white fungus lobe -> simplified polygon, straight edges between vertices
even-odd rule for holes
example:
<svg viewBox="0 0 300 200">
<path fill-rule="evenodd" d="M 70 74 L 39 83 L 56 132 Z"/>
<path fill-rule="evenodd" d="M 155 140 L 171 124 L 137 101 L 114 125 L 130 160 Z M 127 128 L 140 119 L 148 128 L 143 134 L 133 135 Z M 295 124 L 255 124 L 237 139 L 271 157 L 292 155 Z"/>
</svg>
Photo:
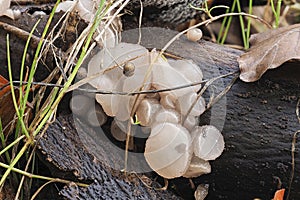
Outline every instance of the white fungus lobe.
<svg viewBox="0 0 300 200">
<path fill-rule="evenodd" d="M 183 127 L 177 124 L 169 123 L 162 123 L 158 124 L 152 128 L 150 136 L 146 142 L 145 157 L 150 167 L 154 170 L 160 175 L 164 177 L 169 179 L 182 176 L 185 172 L 189 166 L 191 158 L 191 147 L 190 149 L 191 141 L 191 137 L 188 131 Z"/>
<path fill-rule="evenodd" d="M 220 156 L 224 149 L 224 140 L 222 135 L 218 129 L 213 126 L 209 125 L 208 125 L 200 127 L 196 127 L 192 133 L 194 137 L 195 137 L 193 142 L 194 150 L 195 155 L 200 158 L 204 160 L 214 160 L 218 157 Z"/>
</svg>

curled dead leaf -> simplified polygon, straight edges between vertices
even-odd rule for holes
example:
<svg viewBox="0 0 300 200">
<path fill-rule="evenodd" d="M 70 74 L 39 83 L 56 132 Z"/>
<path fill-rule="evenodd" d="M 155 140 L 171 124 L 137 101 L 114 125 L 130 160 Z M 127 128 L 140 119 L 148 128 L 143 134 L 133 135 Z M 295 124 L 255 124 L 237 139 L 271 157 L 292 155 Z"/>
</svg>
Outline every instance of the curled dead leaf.
<svg viewBox="0 0 300 200">
<path fill-rule="evenodd" d="M 238 60 L 241 73 L 240 75 L 240 79 L 246 82 L 253 82 L 257 80 L 269 69 L 277 68 L 285 62 L 292 59 L 300 59 L 300 24 L 296 24 L 289 26 L 285 27 L 268 31 L 251 36 L 250 40 L 251 48 L 246 52 L 239 57 Z"/>
<path fill-rule="evenodd" d="M 281 190 L 277 190 L 274 195 L 274 198 L 271 200 L 283 200 L 284 198 L 285 189 L 279 189 Z"/>
</svg>

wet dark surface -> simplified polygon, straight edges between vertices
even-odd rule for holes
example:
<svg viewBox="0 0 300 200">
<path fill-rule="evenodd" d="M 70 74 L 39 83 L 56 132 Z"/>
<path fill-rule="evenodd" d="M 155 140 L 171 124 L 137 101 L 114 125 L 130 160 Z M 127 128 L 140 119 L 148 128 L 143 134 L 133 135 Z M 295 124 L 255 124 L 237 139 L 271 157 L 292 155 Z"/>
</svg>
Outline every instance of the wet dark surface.
<svg viewBox="0 0 300 200">
<path fill-rule="evenodd" d="M 291 173 L 291 149 L 293 134 L 300 129 L 300 125 L 296 116 L 296 105 L 300 95 L 300 73 L 299 64 L 293 63 L 287 63 L 277 69 L 268 71 L 261 80 L 254 83 L 245 83 L 238 80 L 231 89 L 221 101 L 215 105 L 213 109 L 201 118 L 201 124 L 211 123 L 218 127 L 222 132 L 224 136 L 226 144 L 226 148 L 222 156 L 212 163 L 212 173 L 196 179 L 194 179 L 196 184 L 206 183 L 210 183 L 210 191 L 207 199 L 252 199 L 256 198 L 267 199 L 271 199 L 277 189 L 281 187 L 288 188 L 289 181 Z M 214 44 L 203 42 L 199 45 L 186 41 L 183 39 L 172 46 L 169 51 L 175 54 L 194 60 L 204 72 L 204 78 L 210 78 L 236 70 L 237 68 L 235 57 L 240 52 L 220 47 Z M 299 148 L 296 148 L 295 157 L 295 175 L 291 190 L 290 199 L 297 199 L 300 195 L 300 167 L 296 163 L 300 163 L 299 152 Z M 175 187 L 184 198 L 192 198 L 192 191 L 188 182 L 181 179 L 175 181 Z M 163 38 L 166 31 L 154 36 L 155 31 L 144 30 L 148 35 L 144 37 L 144 44 L 151 46 L 151 41 L 158 37 Z M 228 77 L 214 83 L 215 87 L 214 92 L 222 91 L 230 81 L 232 77 Z M 158 46 L 164 46 L 164 39 L 158 39 L 160 42 Z M 213 93 L 209 89 L 208 96 Z M 168 39 L 173 37 L 170 33 Z M 283 183 L 280 187 L 279 180 Z M 186 184 L 186 188 L 181 186 Z"/>
<path fill-rule="evenodd" d="M 79 121 L 75 122 L 77 125 L 74 124 L 74 119 L 72 115 L 66 115 L 57 119 L 57 122 L 53 123 L 47 132 L 39 142 L 39 148 L 44 158 L 49 162 L 48 165 L 51 166 L 53 176 L 71 180 L 76 180 L 83 183 L 89 183 L 90 187 L 79 187 L 74 184 L 70 184 L 60 191 L 60 195 L 68 199 L 180 199 L 168 191 L 160 191 L 146 186 L 145 183 L 157 187 L 162 187 L 157 184 L 153 184 L 150 179 L 142 175 L 133 174 L 126 176 L 119 171 L 114 170 L 109 166 L 117 165 L 122 162 L 124 158 L 120 155 L 114 153 L 109 144 L 105 142 L 105 135 L 96 132 L 92 129 Z M 97 144 L 97 157 L 90 153 L 89 149 L 83 143 L 89 142 L 88 146 Z M 104 140 L 93 141 L 85 134 L 98 134 Z M 98 160 L 99 156 L 103 159 Z"/>
<path fill-rule="evenodd" d="M 300 95 L 300 82 L 299 77 L 294 75 L 298 69 L 292 63 L 288 65 L 269 72 L 259 81 L 254 83 L 245 83 L 237 81 L 227 95 L 219 103 L 214 106 L 213 110 L 206 113 L 201 119 L 201 124 L 211 123 L 221 129 L 226 143 L 226 148 L 221 157 L 211 163 L 213 173 L 193 179 L 196 185 L 204 183 L 210 184 L 208 199 L 252 199 L 256 198 L 271 199 L 275 191 L 280 187 L 287 188 L 291 172 L 291 146 L 292 136 L 299 128 L 295 112 L 297 100 Z M 239 52 L 201 41 L 199 45 L 185 41 L 187 49 L 183 48 L 177 49 L 176 45 L 170 48 L 170 52 L 174 51 L 174 54 L 192 58 L 204 70 L 205 78 L 210 78 L 218 74 L 222 74 L 237 70 L 235 58 Z M 76 166 L 76 177 L 83 180 L 98 180 L 98 176 L 102 177 L 103 170 L 85 164 L 77 166 L 80 163 L 85 163 L 86 156 L 64 157 L 78 151 L 74 149 L 67 150 L 65 146 L 72 147 L 72 143 L 79 143 L 72 140 L 77 137 L 72 136 L 71 143 L 67 145 L 58 143 L 53 146 L 54 159 L 59 165 L 69 170 L 72 165 Z M 63 195 L 71 199 L 76 198 L 72 195 L 75 191 L 84 199 L 88 199 L 93 195 L 98 195 L 103 185 L 103 178 L 102 181 L 96 182 L 87 189 L 68 187 L 62 191 Z M 187 179 L 181 178 L 169 181 L 171 190 L 185 199 L 193 199 L 193 191 Z M 291 190 L 290 199 L 296 199 L 300 195 L 299 176 L 299 148 L 296 148 L 295 157 L 295 175 Z M 122 162 L 122 156 L 118 157 L 109 156 L 109 151 L 102 152 L 103 159 L 100 163 Z M 215 83 L 215 87 L 220 86 L 220 90 L 230 83 L 232 76 Z M 51 127 L 53 134 L 58 139 L 64 139 L 64 134 L 58 137 L 54 130 L 59 128 Z M 114 182 L 114 177 L 105 173 L 107 180 Z M 45 151 L 53 141 L 49 140 L 47 145 L 41 146 Z M 69 163 L 71 159 L 75 159 L 73 164 Z M 214 54 L 205 54 L 208 52 L 214 52 Z M 88 132 L 81 132 L 77 134 L 85 134 Z M 58 152 L 60 151 L 64 152 L 61 156 Z M 207 95 L 212 94 L 209 89 Z M 130 198 L 126 194 L 123 198 Z M 49 137 L 53 137 L 49 131 Z M 61 151 L 55 148 L 62 148 Z M 131 195 L 132 190 L 128 190 Z M 112 185 L 113 188 L 118 186 Z"/>
<path fill-rule="evenodd" d="M 212 162 L 213 169 L 211 174 L 204 178 L 205 182 L 209 180 L 213 186 L 209 195 L 208 199 L 251 199 L 256 198 L 267 199 L 271 199 L 276 189 L 283 187 L 288 188 L 291 172 L 291 148 L 293 135 L 300 127 L 295 114 L 296 104 L 300 94 L 300 79 L 296 82 L 288 81 L 272 80 L 271 76 L 254 83 L 247 84 L 238 81 L 227 95 L 227 111 L 225 124 L 222 132 L 225 138 L 226 148 L 222 156 L 214 162 Z M 292 185 L 290 199 L 298 199 L 300 195 L 300 167 L 299 146 L 295 153 L 295 176 Z M 283 69 L 276 71 L 281 74 L 285 73 Z M 278 180 L 282 182 L 281 187 Z"/>
</svg>

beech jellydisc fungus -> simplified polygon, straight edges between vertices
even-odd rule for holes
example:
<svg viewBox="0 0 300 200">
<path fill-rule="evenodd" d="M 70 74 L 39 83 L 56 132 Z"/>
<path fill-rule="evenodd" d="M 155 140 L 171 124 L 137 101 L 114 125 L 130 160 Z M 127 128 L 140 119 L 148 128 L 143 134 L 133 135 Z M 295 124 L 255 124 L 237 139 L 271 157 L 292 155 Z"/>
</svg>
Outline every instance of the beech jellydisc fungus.
<svg viewBox="0 0 300 200">
<path fill-rule="evenodd" d="M 191 137 L 187 129 L 178 124 L 168 123 L 161 123 L 156 125 L 152 128 L 151 133 L 146 143 L 145 154 L 146 160 L 152 169 L 162 176 L 166 178 L 173 178 L 182 176 L 186 171 L 189 165 L 191 158 L 192 154 L 191 149 Z"/>
<path fill-rule="evenodd" d="M 135 95 L 99 94 L 95 95 L 96 100 L 102 107 L 107 116 L 115 117 L 111 127 L 111 133 L 118 140 L 123 142 L 126 138 L 126 133 L 128 122 L 134 115 L 139 123 L 150 135 L 146 142 L 145 150 L 144 154 L 147 162 L 152 169 L 160 175 L 166 178 L 174 178 L 182 176 L 190 178 L 199 176 L 203 174 L 210 173 L 211 169 L 208 160 L 213 160 L 220 156 L 224 148 L 224 141 L 220 132 L 214 127 L 210 125 L 206 126 L 198 126 L 198 121 L 199 117 L 205 110 L 205 99 L 197 95 L 201 87 L 200 82 L 202 81 L 203 75 L 200 69 L 193 61 L 168 59 L 162 56 L 154 48 L 151 52 L 144 47 L 137 44 L 121 43 L 112 48 L 105 48 L 92 57 L 88 65 L 87 77 L 96 76 L 89 82 L 91 86 L 99 90 L 106 91 L 127 93 L 150 90 L 164 90 L 163 92 Z M 166 90 L 167 89 L 191 84 L 194 83 L 200 83 L 198 85 L 174 90 Z"/>
<path fill-rule="evenodd" d="M 198 127 L 198 126 L 193 130 L 192 134 L 195 138 L 194 139 L 194 152 L 196 156 L 204 160 L 214 160 L 221 155 L 222 152 L 224 148 L 224 140 L 222 135 L 218 129 L 213 126 L 209 125 L 205 125 L 207 126 Z"/>
</svg>

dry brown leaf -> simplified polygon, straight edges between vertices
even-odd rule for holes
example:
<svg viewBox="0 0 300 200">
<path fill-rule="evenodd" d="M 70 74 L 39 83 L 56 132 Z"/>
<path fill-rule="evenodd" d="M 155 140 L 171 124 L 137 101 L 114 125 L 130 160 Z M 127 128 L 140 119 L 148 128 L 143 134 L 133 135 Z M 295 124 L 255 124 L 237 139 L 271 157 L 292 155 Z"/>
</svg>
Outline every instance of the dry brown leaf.
<svg viewBox="0 0 300 200">
<path fill-rule="evenodd" d="M 251 48 L 245 53 L 241 55 L 238 59 L 240 69 L 241 73 L 240 75 L 240 79 L 246 82 L 253 82 L 257 80 L 269 69 L 277 68 L 278 67 L 285 62 L 292 59 L 300 59 L 300 24 L 296 24 L 289 26 L 285 27 L 268 31 L 251 36 L 250 40 Z"/>
</svg>

